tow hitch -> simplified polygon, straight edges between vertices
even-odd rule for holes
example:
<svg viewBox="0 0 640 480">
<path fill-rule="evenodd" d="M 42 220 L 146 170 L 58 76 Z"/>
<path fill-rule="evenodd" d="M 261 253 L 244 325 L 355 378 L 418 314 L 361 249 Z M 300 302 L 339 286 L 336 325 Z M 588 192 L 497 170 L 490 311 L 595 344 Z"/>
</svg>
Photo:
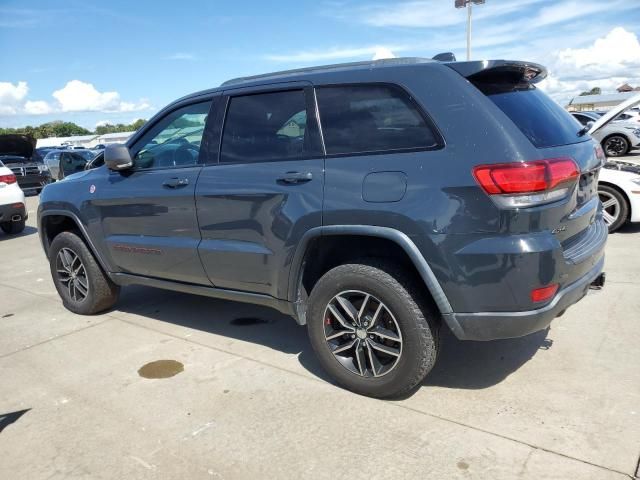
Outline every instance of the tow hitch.
<svg viewBox="0 0 640 480">
<path fill-rule="evenodd" d="M 601 290 L 604 286 L 606 277 L 605 272 L 603 272 L 595 279 L 590 285 L 590 289 L 597 290 Z"/>
</svg>

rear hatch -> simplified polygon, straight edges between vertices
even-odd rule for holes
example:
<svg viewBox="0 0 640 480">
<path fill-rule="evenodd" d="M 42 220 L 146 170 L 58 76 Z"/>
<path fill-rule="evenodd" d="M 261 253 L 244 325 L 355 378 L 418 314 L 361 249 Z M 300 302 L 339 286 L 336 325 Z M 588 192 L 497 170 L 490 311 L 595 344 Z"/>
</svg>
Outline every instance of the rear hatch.
<svg viewBox="0 0 640 480">
<path fill-rule="evenodd" d="M 556 189 L 552 196 L 546 191 L 512 196 L 517 200 L 504 207 L 502 227 L 506 233 L 524 233 L 550 230 L 562 245 L 566 261 L 570 263 L 580 263 L 591 253 L 590 248 L 602 243 L 606 237 L 602 222 L 595 222 L 599 208 L 597 192 L 598 173 L 605 159 L 600 146 L 593 142 L 586 130 L 570 114 L 538 88 L 535 84 L 546 77 L 546 70 L 538 64 L 497 60 L 493 61 L 452 63 L 446 64 L 463 75 L 512 121 L 536 149 L 530 164 L 557 165 L 567 173 L 568 158 L 574 162 L 577 170 L 571 178 L 566 177 L 562 186 L 567 195 L 560 195 L 561 188 L 548 182 L 549 190 Z M 507 195 L 494 195 L 494 200 Z M 545 173 L 553 172 L 553 167 Z"/>
</svg>

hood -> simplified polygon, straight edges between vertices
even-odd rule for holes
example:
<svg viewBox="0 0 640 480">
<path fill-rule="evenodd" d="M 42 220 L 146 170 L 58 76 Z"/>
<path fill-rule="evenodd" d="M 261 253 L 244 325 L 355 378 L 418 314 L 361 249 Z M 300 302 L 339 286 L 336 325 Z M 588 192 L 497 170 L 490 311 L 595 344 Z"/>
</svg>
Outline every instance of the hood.
<svg viewBox="0 0 640 480">
<path fill-rule="evenodd" d="M 625 171 L 631 173 L 640 174 L 640 164 L 609 159 L 602 167 L 613 170 Z"/>
<path fill-rule="evenodd" d="M 631 97 L 622 103 L 608 111 L 607 113 L 594 122 L 590 129 L 588 133 L 592 135 L 599 130 L 608 124 L 614 119 L 621 113 L 630 108 L 631 108 L 640 103 L 640 93 Z"/>
<path fill-rule="evenodd" d="M 35 149 L 36 141 L 35 139 L 27 135 L 17 134 L 8 134 L 4 135 L 0 135 L 0 156 L 4 155 L 21 156 L 19 157 L 31 158 Z"/>
</svg>

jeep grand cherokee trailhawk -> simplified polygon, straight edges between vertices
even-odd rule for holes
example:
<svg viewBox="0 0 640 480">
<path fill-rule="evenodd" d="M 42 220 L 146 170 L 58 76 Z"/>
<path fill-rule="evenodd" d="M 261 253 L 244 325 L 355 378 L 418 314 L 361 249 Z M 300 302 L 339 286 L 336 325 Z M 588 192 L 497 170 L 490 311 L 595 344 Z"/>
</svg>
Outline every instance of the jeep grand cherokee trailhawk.
<svg viewBox="0 0 640 480">
<path fill-rule="evenodd" d="M 120 286 L 138 284 L 270 306 L 307 325 L 310 341 L 321 363 L 339 385 L 376 398 L 403 395 L 420 383 L 437 361 L 439 329 L 445 325 L 460 339 L 487 340 L 522 336 L 546 328 L 552 319 L 583 297 L 593 282 L 601 285 L 607 231 L 597 193 L 598 173 L 604 158 L 601 149 L 575 120 L 534 85 L 547 74 L 542 66 L 518 61 L 445 62 L 422 59 L 392 59 L 303 69 L 235 79 L 213 89 L 189 95 L 164 108 L 124 145 L 109 145 L 93 169 L 75 174 L 44 189 L 38 213 L 40 233 L 58 292 L 69 311 L 90 315 L 114 306 Z"/>
</svg>

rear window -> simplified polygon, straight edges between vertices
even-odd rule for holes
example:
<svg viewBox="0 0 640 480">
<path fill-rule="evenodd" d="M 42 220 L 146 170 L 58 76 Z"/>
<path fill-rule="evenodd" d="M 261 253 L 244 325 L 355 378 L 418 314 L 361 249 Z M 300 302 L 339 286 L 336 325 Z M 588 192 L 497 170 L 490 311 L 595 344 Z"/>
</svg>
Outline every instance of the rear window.
<svg viewBox="0 0 640 480">
<path fill-rule="evenodd" d="M 492 100 L 514 123 L 531 142 L 538 148 L 543 148 L 576 143 L 589 140 L 589 135 L 577 136 L 580 127 L 570 114 L 543 92 L 533 86 L 524 87 L 520 86 L 488 85 L 475 85 Z"/>
<path fill-rule="evenodd" d="M 323 87 L 317 89 L 318 106 L 327 154 L 349 154 L 431 148 L 437 146 L 436 136 L 428 125 L 416 106 L 402 89 L 389 85 L 356 85 Z"/>
</svg>

